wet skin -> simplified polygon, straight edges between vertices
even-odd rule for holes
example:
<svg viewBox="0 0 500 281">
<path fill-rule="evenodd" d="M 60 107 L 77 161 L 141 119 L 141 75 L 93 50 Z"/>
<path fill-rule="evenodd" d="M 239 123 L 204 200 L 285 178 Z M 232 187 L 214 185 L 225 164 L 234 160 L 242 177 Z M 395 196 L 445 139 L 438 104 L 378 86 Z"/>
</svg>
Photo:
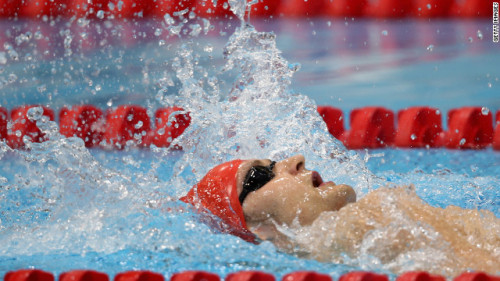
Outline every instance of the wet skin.
<svg viewBox="0 0 500 281">
<path fill-rule="evenodd" d="M 242 205 L 247 224 L 251 230 L 263 239 L 273 239 L 276 224 L 290 226 L 296 222 L 301 226 L 310 225 L 322 212 L 338 210 L 347 204 L 356 201 L 356 195 L 352 187 L 343 184 L 337 185 L 333 182 L 324 182 L 317 172 L 306 169 L 304 156 L 297 155 L 276 163 L 273 169 L 275 177 L 259 189 L 248 194 Z M 238 195 L 242 192 L 244 179 L 250 168 L 257 165 L 268 166 L 272 161 L 264 160 L 247 160 L 240 167 L 237 174 Z"/>
</svg>

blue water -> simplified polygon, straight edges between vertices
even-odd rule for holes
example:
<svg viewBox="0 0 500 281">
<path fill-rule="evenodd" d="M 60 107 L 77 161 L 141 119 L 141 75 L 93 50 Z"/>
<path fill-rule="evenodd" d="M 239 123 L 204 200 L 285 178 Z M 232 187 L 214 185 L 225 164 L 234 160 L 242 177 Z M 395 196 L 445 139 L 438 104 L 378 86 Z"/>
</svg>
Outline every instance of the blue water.
<svg viewBox="0 0 500 281">
<path fill-rule="evenodd" d="M 0 145 L 0 242 L 0 276 L 10 270 L 31 267 L 40 268 L 58 274 L 65 271 L 80 268 L 100 270 L 112 275 L 125 270 L 146 269 L 159 272 L 167 276 L 178 271 L 196 269 L 207 270 L 223 276 L 231 272 L 248 269 L 263 270 L 279 277 L 294 270 L 315 270 L 337 277 L 348 271 L 366 269 L 387 273 L 384 269 L 372 264 L 357 267 L 312 261 L 281 253 L 270 243 L 252 245 L 227 235 L 213 233 L 176 200 L 195 180 L 195 174 L 184 171 L 177 175 L 179 161 L 184 152 L 170 152 L 159 149 L 120 151 L 86 150 L 76 141 L 55 140 L 33 150 L 13 152 Z M 317 104 L 329 104 L 343 109 L 346 114 L 353 108 L 370 105 L 382 105 L 394 110 L 416 105 L 429 105 L 441 109 L 444 114 L 451 108 L 469 105 L 487 106 L 493 113 L 500 109 L 500 45 L 491 42 L 491 24 L 487 21 L 377 21 L 316 19 L 312 21 L 298 20 L 253 21 L 257 29 L 276 32 L 278 46 L 289 61 L 301 63 L 301 69 L 292 80 L 293 91 L 310 96 Z M 83 23 L 3 21 L 1 25 L 0 66 L 0 106 L 10 109 L 21 104 L 45 104 L 56 110 L 65 105 L 92 103 L 104 109 L 126 103 L 143 105 L 154 111 L 166 98 L 157 96 L 160 89 L 168 90 L 167 99 L 181 88 L 180 82 L 174 79 L 171 83 L 164 77 L 171 77 L 173 49 L 186 41 L 166 37 L 161 23 L 152 21 Z M 380 181 L 396 185 L 414 183 L 418 194 L 431 205 L 443 207 L 450 205 L 489 210 L 500 218 L 500 152 L 489 149 L 477 151 L 463 151 L 439 149 L 391 149 L 351 152 L 352 158 L 359 158 Z M 204 36 L 191 43 L 199 56 L 199 66 L 216 71 L 223 65 L 222 49 L 238 22 L 217 22 L 208 36 Z M 231 77 L 222 74 L 221 91 L 229 90 Z M 187 187 L 183 189 L 172 185 L 171 177 L 178 177 Z"/>
</svg>

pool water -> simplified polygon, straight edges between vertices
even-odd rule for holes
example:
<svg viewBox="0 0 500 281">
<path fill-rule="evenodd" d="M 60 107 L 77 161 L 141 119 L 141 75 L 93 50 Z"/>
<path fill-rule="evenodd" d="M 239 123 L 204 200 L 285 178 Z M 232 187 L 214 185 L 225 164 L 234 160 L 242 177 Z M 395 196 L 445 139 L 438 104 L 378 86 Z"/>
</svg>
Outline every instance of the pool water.
<svg viewBox="0 0 500 281">
<path fill-rule="evenodd" d="M 362 269 L 391 274 L 380 264 L 351 265 L 318 262 L 279 252 L 269 241 L 255 246 L 232 236 L 213 232 L 177 199 L 215 163 L 233 156 L 232 143 L 211 141 L 197 139 L 195 128 L 186 135 L 198 142 L 194 144 L 183 138 L 184 152 L 158 148 L 111 151 L 84 148 L 78 140 L 61 138 L 53 131 L 51 141 L 33 145 L 31 151 L 13 150 L 0 143 L 0 276 L 10 270 L 33 267 L 57 273 L 79 268 L 95 269 L 112 275 L 125 270 L 148 269 L 168 276 L 175 272 L 194 269 L 205 270 L 224 276 L 228 273 L 247 269 L 268 271 L 278 277 L 295 270 L 313 270 L 330 274 L 335 278 L 349 271 Z M 256 85 L 249 84 L 239 89 L 233 87 L 233 81 L 252 74 L 221 71 L 225 63 L 223 49 L 239 22 L 198 22 L 199 26 L 181 25 L 186 33 L 199 31 L 202 36 L 168 36 L 166 31 L 174 26 L 158 21 L 73 21 L 35 22 L 18 20 L 1 22 L 3 49 L 0 53 L 0 106 L 10 109 L 21 104 L 43 104 L 57 110 L 66 105 L 89 103 L 105 109 L 122 104 L 140 104 L 153 112 L 158 107 L 179 103 L 222 122 L 228 118 L 218 112 L 225 108 L 244 122 L 251 122 L 224 102 L 230 92 L 243 94 Z M 494 112 L 500 109 L 499 78 L 500 52 L 491 39 L 491 24 L 487 21 L 414 21 L 333 20 L 320 18 L 312 20 L 251 20 L 257 30 L 274 31 L 282 56 L 288 60 L 293 78 L 283 75 L 277 85 L 291 83 L 291 98 L 270 94 L 270 103 L 263 102 L 260 107 L 247 107 L 263 114 L 273 108 L 273 102 L 288 110 L 287 102 L 307 105 L 299 117 L 306 120 L 315 112 L 311 105 L 332 105 L 348 112 L 357 107 L 379 104 L 395 111 L 409 106 L 427 105 L 439 108 L 444 113 L 453 108 L 471 105 L 485 106 Z M 328 143 L 324 147 L 347 156 L 349 168 L 354 175 L 336 173 L 340 164 L 333 169 L 300 142 L 285 145 L 290 151 L 278 149 L 279 136 L 267 139 L 262 149 L 254 149 L 253 143 L 244 143 L 245 134 L 235 138 L 243 148 L 239 153 L 243 156 L 284 158 L 291 153 L 304 153 L 311 161 L 306 165 L 332 177 L 337 177 L 353 185 L 360 196 L 381 185 L 415 184 L 417 194 L 433 206 L 444 207 L 450 205 L 488 210 L 500 217 L 500 153 L 491 149 L 472 151 L 436 149 L 387 149 L 363 151 L 345 151 L 336 140 L 326 139 L 318 118 L 311 118 L 311 133 L 304 129 L 306 135 Z M 199 95 L 190 79 L 204 76 L 218 79 L 205 79 L 215 94 Z M 295 111 L 281 111 L 272 121 L 280 124 L 279 116 L 295 115 Z M 260 38 L 268 43 L 272 52 L 272 39 Z M 187 68 L 193 71 L 188 76 L 181 76 Z M 218 129 L 214 122 L 205 126 Z M 265 128 L 271 132 L 277 128 Z"/>
</svg>

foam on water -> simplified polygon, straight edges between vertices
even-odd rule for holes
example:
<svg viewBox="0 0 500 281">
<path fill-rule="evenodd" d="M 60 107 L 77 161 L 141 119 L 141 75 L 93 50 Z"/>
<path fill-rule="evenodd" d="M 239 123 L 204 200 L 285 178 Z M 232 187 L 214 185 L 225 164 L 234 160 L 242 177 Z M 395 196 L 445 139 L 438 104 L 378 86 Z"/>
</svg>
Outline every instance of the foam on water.
<svg viewBox="0 0 500 281">
<path fill-rule="evenodd" d="M 198 220 L 198 215 L 177 200 L 212 167 L 222 162 L 236 158 L 267 158 L 278 160 L 300 153 L 307 158 L 307 167 L 319 171 L 323 178 L 353 185 L 359 198 L 380 185 L 417 183 L 417 192 L 426 199 L 441 198 L 433 204 L 439 206 L 457 203 L 462 207 L 486 209 L 498 213 L 498 177 L 485 175 L 479 178 L 474 175 L 447 173 L 444 167 L 420 168 L 424 171 L 400 171 L 396 168 L 374 172 L 365 166 L 375 159 L 388 157 L 350 152 L 328 134 L 325 125 L 316 111 L 316 103 L 307 97 L 293 92 L 290 86 L 294 74 L 301 66 L 287 61 L 276 46 L 276 34 L 258 31 L 243 19 L 246 8 L 244 0 L 230 0 L 231 7 L 239 19 L 235 30 L 222 50 L 225 61 L 220 67 L 213 67 L 210 59 L 204 64 L 204 54 L 212 52 L 214 47 L 197 38 L 210 30 L 210 24 L 205 19 L 193 24 L 191 15 L 182 14 L 165 17 L 161 30 L 186 39 L 169 45 L 170 52 L 165 53 L 165 68 L 172 71 L 159 79 L 160 92 L 152 94 L 160 106 L 178 105 L 191 113 L 192 123 L 175 143 L 183 147 L 183 153 L 152 147 L 148 152 L 133 149 L 119 152 L 88 150 L 80 139 L 61 137 L 55 123 L 43 118 L 41 108 L 30 109 L 29 115 L 49 137 L 49 141 L 42 143 L 27 143 L 27 150 L 12 150 L 4 143 L 0 143 L 0 160 L 2 164 L 0 179 L 0 241 L 0 272 L 32 265 L 56 272 L 82 267 L 89 267 L 111 273 L 138 268 L 155 270 L 166 273 L 190 269 L 203 269 L 223 274 L 244 269 L 261 269 L 280 275 L 298 269 L 313 269 L 329 273 L 335 277 L 355 267 L 385 272 L 403 267 L 409 269 L 417 263 L 438 264 L 435 260 L 424 260 L 429 256 L 442 260 L 434 251 L 444 247 L 433 231 L 405 219 L 400 210 L 393 213 L 394 223 L 380 228 L 360 240 L 358 256 L 346 251 L 335 252 L 338 256 L 321 258 L 326 264 L 298 257 L 315 258 L 314 250 L 305 247 L 291 255 L 283 253 L 268 241 L 256 246 L 229 235 L 216 233 Z M 322 234 L 321 230 L 338 225 L 335 220 L 356 222 L 355 211 L 346 209 L 345 217 L 331 216 L 306 229 L 283 229 L 296 237 L 299 244 L 331 243 L 340 238 Z M 383 255 L 377 255 L 402 228 L 415 233 L 416 241 L 431 241 L 422 251 L 404 252 L 397 258 L 386 262 Z M 459 185 L 465 193 L 473 197 L 481 193 L 488 195 L 463 204 L 463 195 L 449 194 L 442 186 Z M 71 44 L 72 32 L 63 32 L 64 42 Z M 487 221 L 498 227 L 498 218 L 485 215 Z M 70 48 L 65 48 L 64 56 L 75 57 Z M 15 59 L 14 49 L 10 48 L 9 59 Z M 396 200 L 401 197 L 389 192 L 387 196 Z M 142 78 L 149 79 L 146 66 Z M 418 199 L 411 192 L 410 201 Z M 393 205 L 381 204 L 389 210 Z M 99 91 L 91 93 L 99 98 Z M 172 88 L 179 94 L 171 95 Z M 494 232 L 487 237 L 496 237 Z"/>
</svg>

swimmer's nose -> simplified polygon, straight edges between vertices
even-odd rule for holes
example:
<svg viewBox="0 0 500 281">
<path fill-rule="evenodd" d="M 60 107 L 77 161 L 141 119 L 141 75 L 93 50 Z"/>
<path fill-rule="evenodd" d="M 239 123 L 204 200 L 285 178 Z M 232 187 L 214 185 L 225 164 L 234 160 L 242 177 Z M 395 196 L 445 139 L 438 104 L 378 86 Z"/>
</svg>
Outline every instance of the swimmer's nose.
<svg viewBox="0 0 500 281">
<path fill-rule="evenodd" d="M 303 155 L 296 155 L 294 156 L 286 159 L 277 163 L 277 168 L 281 171 L 285 171 L 293 175 L 295 175 L 305 169 L 305 159 Z"/>
</svg>

